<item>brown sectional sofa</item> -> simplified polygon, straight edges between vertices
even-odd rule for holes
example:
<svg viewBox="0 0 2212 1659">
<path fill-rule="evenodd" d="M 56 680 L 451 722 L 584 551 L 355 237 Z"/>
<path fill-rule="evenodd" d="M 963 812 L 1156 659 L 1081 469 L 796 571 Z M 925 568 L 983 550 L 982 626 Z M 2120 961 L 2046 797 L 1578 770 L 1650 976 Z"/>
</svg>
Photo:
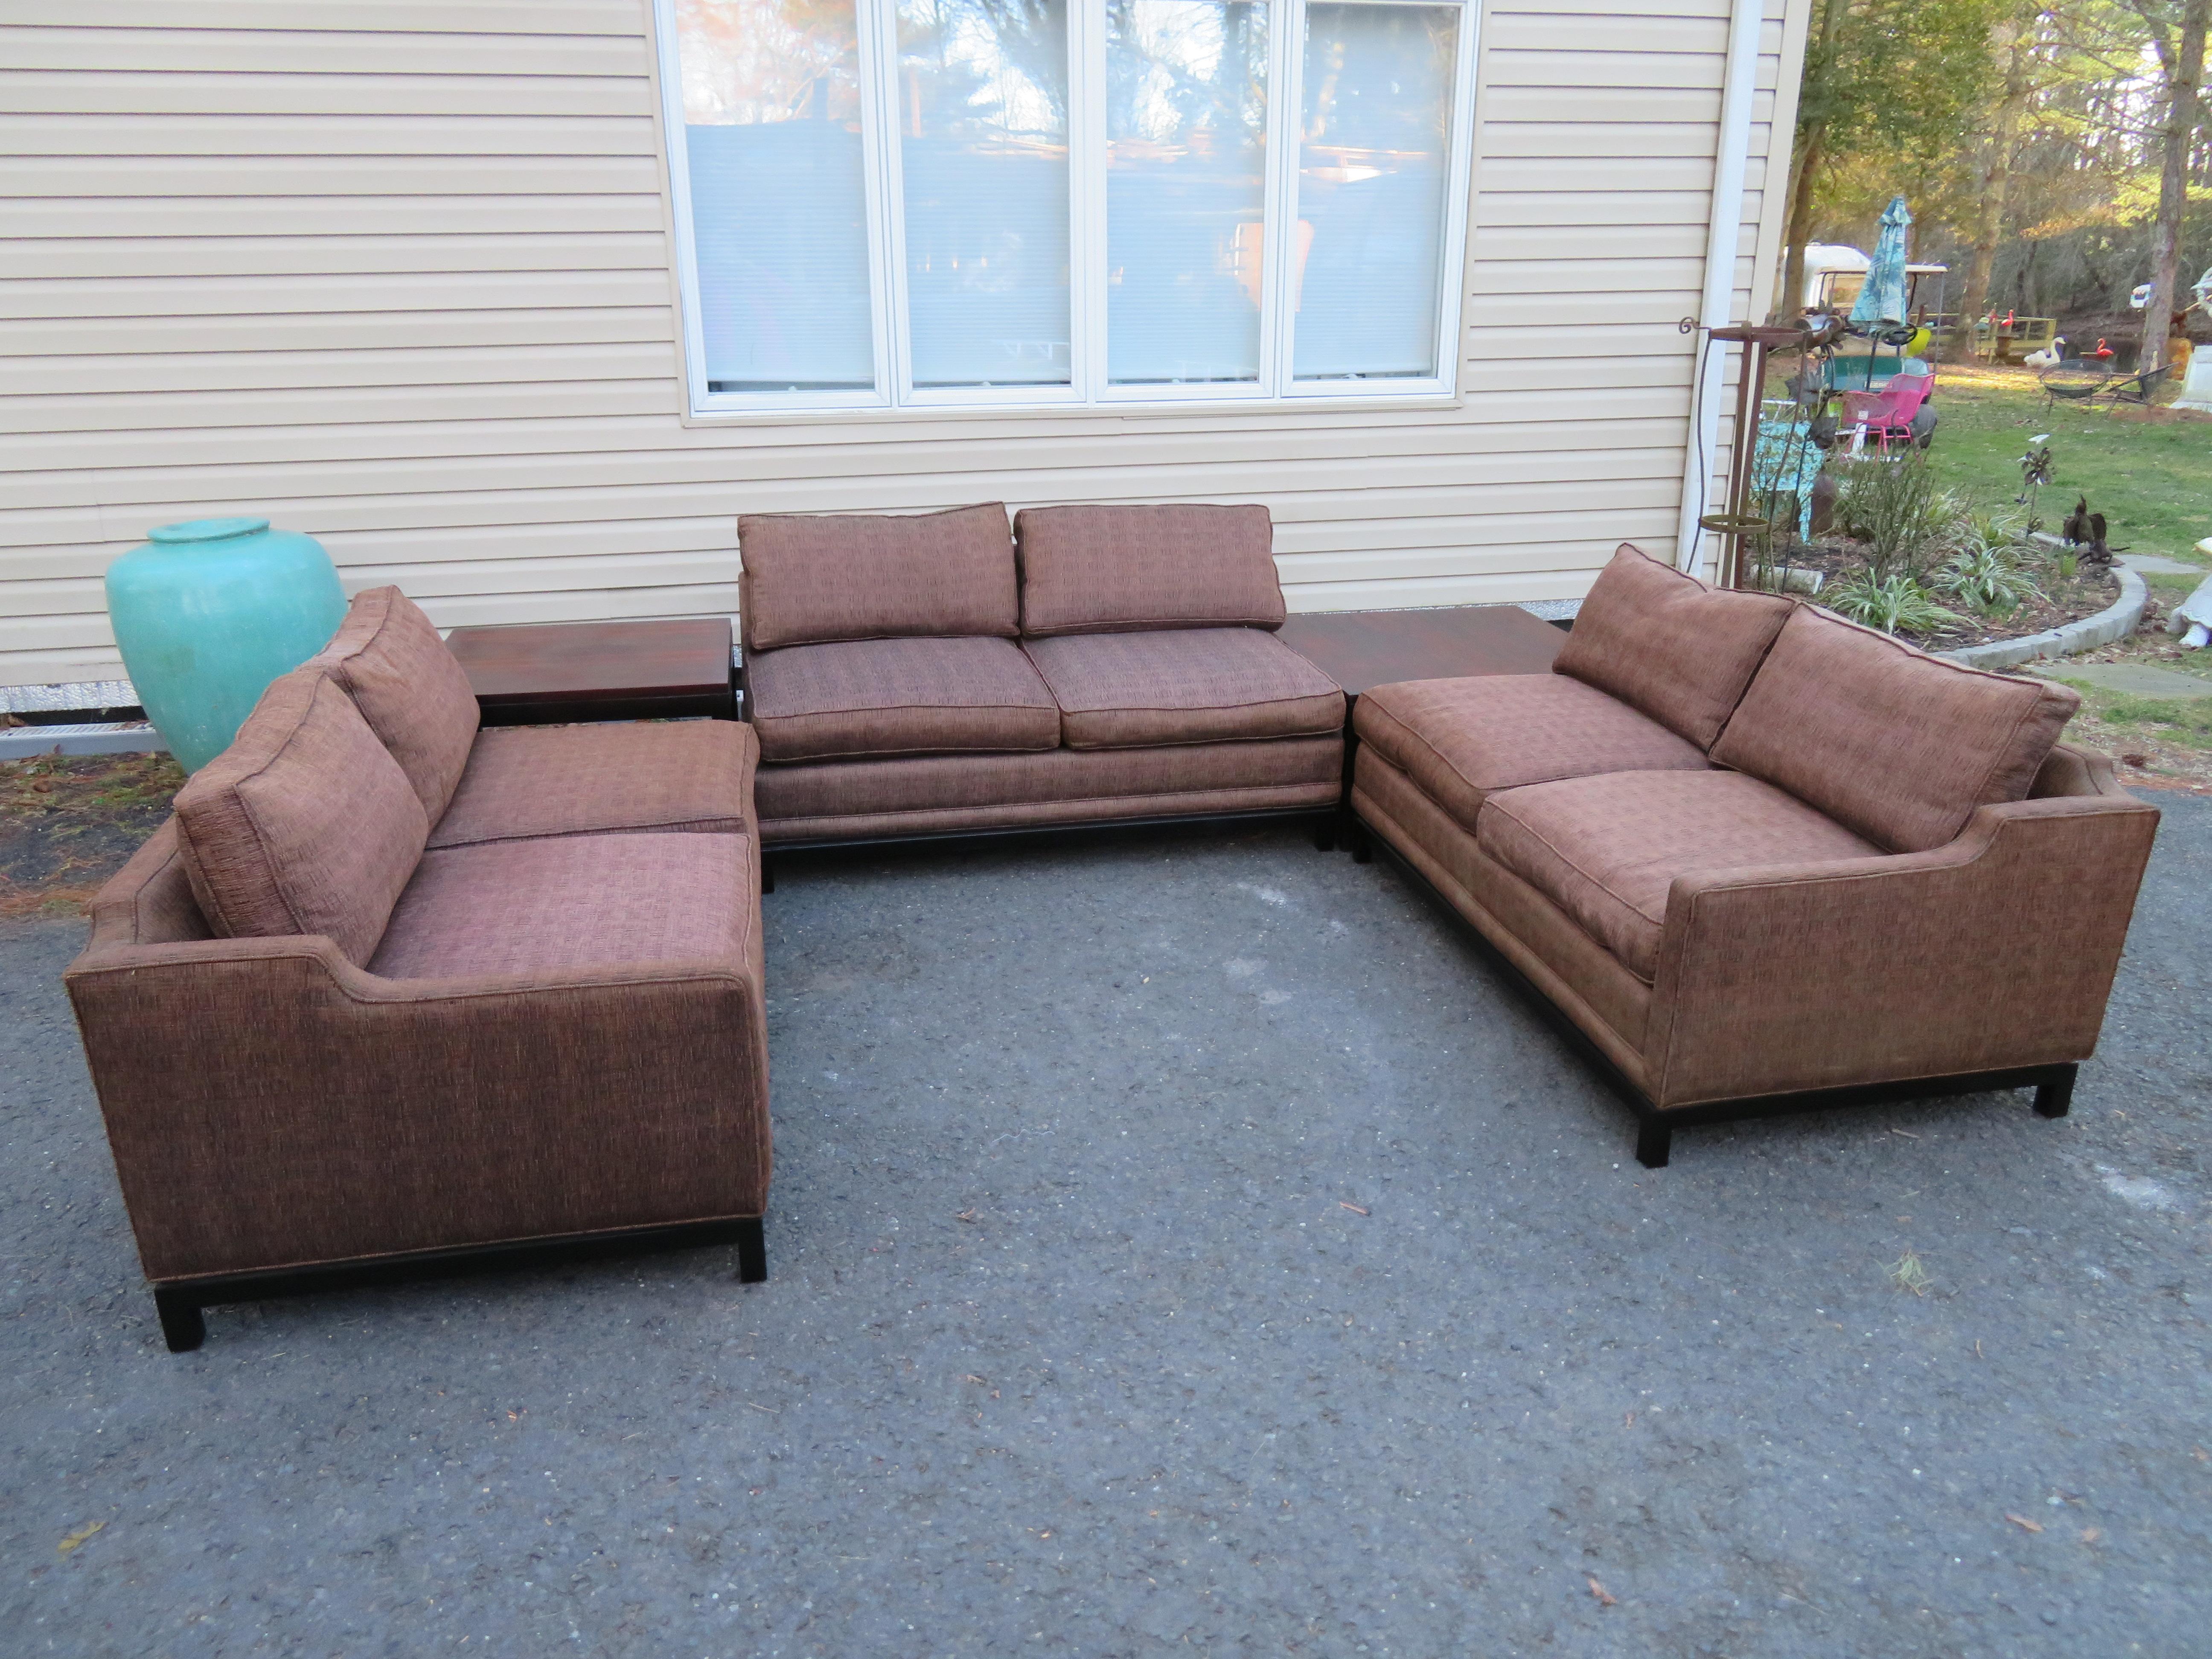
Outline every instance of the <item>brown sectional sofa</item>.
<svg viewBox="0 0 2212 1659">
<path fill-rule="evenodd" d="M 270 686 L 234 744 L 179 793 L 174 816 L 94 900 L 92 939 L 67 975 L 137 1242 L 172 1348 L 197 1346 L 205 1304 L 515 1254 L 734 1239 L 744 1279 L 760 1279 L 770 1151 L 760 904 L 764 849 L 1216 817 L 1312 817 L 1328 842 L 1347 797 L 1356 853 L 1371 833 L 1515 973 L 1640 1115 L 1639 1158 L 1663 1165 L 1676 1126 L 1869 1098 L 2032 1085 L 2046 1115 L 2065 1111 L 2075 1064 L 2092 1052 L 2159 815 L 2120 790 L 2102 759 L 2056 742 L 2077 700 L 2061 687 L 1957 668 L 1790 599 L 1713 589 L 1626 546 L 1598 580 L 1550 672 L 1382 684 L 1358 700 L 1348 775 L 1340 689 L 1274 636 L 1285 615 L 1261 507 L 1031 508 L 1012 527 L 995 504 L 916 517 L 763 517 L 741 520 L 746 725 L 716 720 L 482 729 L 465 678 L 426 618 L 394 588 L 362 593 L 326 650 Z"/>
<path fill-rule="evenodd" d="M 988 504 L 915 517 L 754 515 L 739 520 L 744 703 L 762 749 L 756 792 L 762 842 L 769 849 L 1199 817 L 1298 814 L 1325 822 L 1340 802 L 1344 696 L 1334 682 L 1273 635 L 1285 615 L 1264 507 L 1078 507 L 1024 510 L 1010 538 L 1004 507 Z"/>
<path fill-rule="evenodd" d="M 1538 993 L 1640 1115 L 1639 1158 L 1663 1165 L 1675 1126 L 1869 1099 L 2033 1085 L 2046 1116 L 2065 1111 L 2075 1065 L 2093 1053 L 2159 814 L 2120 789 L 2103 759 L 2056 743 L 2079 698 L 2063 687 L 1963 669 L 1793 600 L 1716 590 L 1625 546 L 1593 589 L 1550 674 L 1406 683 L 1370 690 L 1355 710 L 1352 812 Z"/>
<path fill-rule="evenodd" d="M 95 899 L 90 942 L 66 974 L 138 1246 L 172 1349 L 198 1346 L 204 1305 L 510 1252 L 733 1239 L 744 1279 L 765 1275 L 761 1227 L 770 1166 L 757 838 L 750 805 L 757 745 L 750 729 L 727 721 L 480 730 L 468 683 L 421 611 L 389 587 L 360 594 L 326 652 L 271 684 L 233 744 L 179 792 L 174 815 Z"/>
</svg>

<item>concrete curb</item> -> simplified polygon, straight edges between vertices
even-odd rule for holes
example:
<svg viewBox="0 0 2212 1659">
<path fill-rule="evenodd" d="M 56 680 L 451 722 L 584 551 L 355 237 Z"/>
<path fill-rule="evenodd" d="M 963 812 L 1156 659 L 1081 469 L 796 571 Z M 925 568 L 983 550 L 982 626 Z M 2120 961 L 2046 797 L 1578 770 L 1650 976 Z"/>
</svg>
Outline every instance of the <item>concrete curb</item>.
<svg viewBox="0 0 2212 1659">
<path fill-rule="evenodd" d="M 167 751 L 168 744 L 151 726 L 107 723 L 18 726 L 0 729 L 0 761 L 21 760 L 57 752 L 66 755 Z"/>
<path fill-rule="evenodd" d="M 2120 597 L 2102 612 L 2033 635 L 1934 653 L 1962 665 L 1984 669 L 2003 668 L 2037 659 L 2072 654 L 2130 635 L 2139 625 L 2148 602 L 2148 587 L 2142 577 L 2124 566 L 2113 567 L 2120 585 Z"/>
</svg>

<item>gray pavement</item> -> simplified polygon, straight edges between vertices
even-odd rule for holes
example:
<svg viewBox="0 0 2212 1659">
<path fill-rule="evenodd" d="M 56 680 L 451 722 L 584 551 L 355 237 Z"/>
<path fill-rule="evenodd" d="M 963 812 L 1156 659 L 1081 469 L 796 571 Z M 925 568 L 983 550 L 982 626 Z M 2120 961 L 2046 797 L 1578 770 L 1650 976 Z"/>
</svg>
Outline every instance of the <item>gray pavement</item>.
<svg viewBox="0 0 2212 1659">
<path fill-rule="evenodd" d="M 1394 876 L 1279 834 L 791 868 L 767 902 L 777 1154 L 767 1285 L 741 1290 L 725 1250 L 212 1310 L 204 1351 L 169 1357 L 152 1322 L 58 975 L 80 930 L 46 923 L 0 930 L 6 1285 L 0 1313 L 0 1652 L 27 1655 L 1139 1655 L 2173 1656 L 2212 1648 L 2207 1006 L 2212 801 L 2173 797 L 2103 1044 L 2064 1122 L 2036 1120 L 2023 1093 L 1680 1133 L 1668 1170 L 1633 1163 L 1630 1119 Z M 1916 1296 L 1890 1273 L 1910 1249 L 1931 1281 Z"/>
<path fill-rule="evenodd" d="M 2212 678 L 2142 663 L 2059 663 L 2046 671 L 2056 677 L 2148 698 L 2185 701 L 2212 696 Z"/>
</svg>

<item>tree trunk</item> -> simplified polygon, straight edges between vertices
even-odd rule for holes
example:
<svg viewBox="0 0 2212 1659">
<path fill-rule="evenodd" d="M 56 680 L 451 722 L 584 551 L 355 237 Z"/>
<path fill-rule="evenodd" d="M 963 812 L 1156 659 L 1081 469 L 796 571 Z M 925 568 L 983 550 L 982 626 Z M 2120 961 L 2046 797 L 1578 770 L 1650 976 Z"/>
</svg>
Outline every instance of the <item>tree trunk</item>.
<svg viewBox="0 0 2212 1659">
<path fill-rule="evenodd" d="M 1778 320 L 1789 323 L 1802 316 L 1806 243 L 1811 226 L 1813 188 L 1823 157 L 1825 122 L 1801 137 L 1786 234 L 1788 246 L 1782 285 L 1774 310 Z"/>
<path fill-rule="evenodd" d="M 2198 94 L 2203 75 L 2208 21 L 2212 21 L 2212 0 L 2186 0 L 2177 49 L 2167 64 L 2166 118 L 2163 128 L 2160 202 L 2152 240 L 2153 291 L 2145 309 L 2137 368 L 2145 371 L 2165 363 L 2168 333 L 2174 309 L 2183 219 L 2186 206 L 2189 155 L 2198 119 Z"/>
<path fill-rule="evenodd" d="M 1970 354 L 1975 340 L 1974 325 L 1986 308 L 1996 255 L 2002 239 L 2012 161 L 2031 89 L 2031 27 L 2026 21 L 2017 18 L 2000 21 L 1992 29 L 1992 50 L 2004 64 L 2003 89 L 1995 112 L 1979 175 L 1976 229 L 1954 338 L 1963 341 Z"/>
<path fill-rule="evenodd" d="M 1790 215 L 1786 234 L 1788 244 L 1782 285 L 1771 313 L 1774 320 L 1789 323 L 1802 316 L 1805 247 L 1810 232 L 1814 190 L 1825 161 L 1837 37 L 1850 0 L 1819 0 L 1820 12 L 1808 46 L 1801 82 L 1798 120 L 1790 171 Z"/>
</svg>

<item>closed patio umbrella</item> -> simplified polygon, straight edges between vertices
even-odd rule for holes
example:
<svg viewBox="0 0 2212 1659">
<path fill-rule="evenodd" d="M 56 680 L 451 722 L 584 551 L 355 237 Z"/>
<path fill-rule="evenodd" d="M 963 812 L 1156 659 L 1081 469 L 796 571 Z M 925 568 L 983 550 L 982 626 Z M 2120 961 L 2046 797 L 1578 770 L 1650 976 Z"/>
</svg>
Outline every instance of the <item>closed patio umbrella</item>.
<svg viewBox="0 0 2212 1659">
<path fill-rule="evenodd" d="M 1907 257 L 1905 232 L 1913 221 L 1902 195 L 1894 198 L 1881 216 L 1880 234 L 1865 280 L 1850 314 L 1852 323 L 1904 322 L 1906 306 L 1905 268 Z"/>
</svg>

